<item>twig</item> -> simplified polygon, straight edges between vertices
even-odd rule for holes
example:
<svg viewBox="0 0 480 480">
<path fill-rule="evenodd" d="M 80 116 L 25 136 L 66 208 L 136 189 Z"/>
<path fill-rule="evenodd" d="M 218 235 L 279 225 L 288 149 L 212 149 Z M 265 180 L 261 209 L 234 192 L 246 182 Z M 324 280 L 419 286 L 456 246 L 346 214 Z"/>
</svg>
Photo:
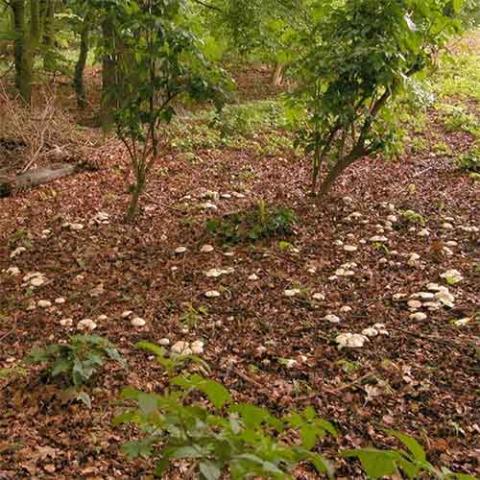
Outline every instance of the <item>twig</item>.
<svg viewBox="0 0 480 480">
<path fill-rule="evenodd" d="M 340 387 L 333 389 L 323 386 L 322 388 L 322 392 L 317 392 L 299 397 L 295 398 L 295 402 L 302 402 L 307 400 L 311 400 L 320 395 L 323 391 L 333 395 L 336 395 L 341 392 L 355 386 L 375 374 L 372 370 L 364 375 L 347 384 L 343 385 Z"/>
<path fill-rule="evenodd" d="M 258 388 L 263 390 L 264 389 L 264 385 L 261 384 L 261 383 L 254 379 L 249 377 L 249 376 L 238 370 L 239 371 L 235 371 L 236 375 L 248 383 L 249 383 L 257 387 Z"/>
<path fill-rule="evenodd" d="M 399 328 L 395 328 L 389 327 L 389 330 L 394 331 L 430 341 L 434 341 L 438 343 L 450 345 L 453 344 L 459 346 L 465 347 L 466 346 L 470 346 L 474 348 L 479 348 L 473 341 L 462 342 L 455 339 L 449 338 L 443 338 L 431 335 L 428 335 L 404 329 Z"/>
</svg>

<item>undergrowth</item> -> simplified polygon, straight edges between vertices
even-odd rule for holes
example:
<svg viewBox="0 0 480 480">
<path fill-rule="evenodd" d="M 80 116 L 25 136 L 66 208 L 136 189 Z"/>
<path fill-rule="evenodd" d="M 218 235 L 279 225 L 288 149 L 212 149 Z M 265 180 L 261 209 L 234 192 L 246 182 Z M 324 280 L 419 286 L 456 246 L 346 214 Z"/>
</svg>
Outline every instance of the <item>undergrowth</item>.
<svg viewBox="0 0 480 480">
<path fill-rule="evenodd" d="M 296 219 L 295 213 L 290 209 L 283 207 L 275 207 L 269 206 L 263 201 L 259 201 L 257 205 L 247 211 L 236 212 L 220 218 L 214 218 L 207 221 L 207 230 L 222 242 L 229 243 L 234 243 L 253 242 L 264 239 L 288 236 L 293 233 L 293 229 Z"/>
</svg>

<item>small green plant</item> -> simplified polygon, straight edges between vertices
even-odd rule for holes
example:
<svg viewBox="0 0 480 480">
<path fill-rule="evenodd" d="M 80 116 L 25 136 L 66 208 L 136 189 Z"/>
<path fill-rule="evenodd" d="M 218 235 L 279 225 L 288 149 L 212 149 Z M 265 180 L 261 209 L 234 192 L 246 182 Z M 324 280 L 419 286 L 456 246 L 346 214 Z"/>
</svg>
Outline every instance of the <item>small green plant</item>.
<svg viewBox="0 0 480 480">
<path fill-rule="evenodd" d="M 196 365 L 200 370 L 206 374 L 210 372 L 208 364 L 198 356 L 191 354 L 186 355 L 182 354 L 175 354 L 168 357 L 165 348 L 148 341 L 140 341 L 135 344 L 136 348 L 143 350 L 154 355 L 155 355 L 157 361 L 165 370 L 168 376 L 171 377 L 189 365 L 192 364 Z"/>
<path fill-rule="evenodd" d="M 351 374 L 355 372 L 361 368 L 361 363 L 353 361 L 350 361 L 346 359 L 341 359 L 336 362 L 342 369 L 346 374 Z"/>
<path fill-rule="evenodd" d="M 208 314 L 208 308 L 202 305 L 196 308 L 190 303 L 180 318 L 181 322 L 185 324 L 190 329 L 196 326 L 202 317 Z"/>
<path fill-rule="evenodd" d="M 196 472 L 203 480 L 216 480 L 228 473 L 231 479 L 242 479 L 258 475 L 264 478 L 290 479 L 289 473 L 299 462 L 310 462 L 318 471 L 331 477 L 333 473 L 327 461 L 319 454 L 312 450 L 321 438 L 328 434 L 337 435 L 334 426 L 319 417 L 311 406 L 300 412 L 293 412 L 281 418 L 276 417 L 267 409 L 251 404 L 233 402 L 228 390 L 221 384 L 197 374 L 183 374 L 173 377 L 170 368 L 168 386 L 163 394 L 147 393 L 131 388 L 123 389 L 122 398 L 135 403 L 135 407 L 116 417 L 114 424 L 134 424 L 144 431 L 145 435 L 142 439 L 126 443 L 122 448 L 131 457 L 153 457 L 157 460 L 155 472 L 156 477 L 162 477 L 175 459 L 185 459 L 191 461 L 191 473 Z M 162 365 L 171 360 L 163 358 L 162 349 L 157 348 L 157 357 Z M 300 440 L 293 445 L 286 439 L 291 437 L 293 429 Z M 208 404 L 199 398 L 199 393 L 207 397 Z M 152 343 L 148 348 L 152 352 Z"/>
<path fill-rule="evenodd" d="M 210 232 L 221 240 L 228 243 L 252 242 L 263 239 L 289 235 L 293 232 L 293 226 L 296 220 L 295 213 L 290 209 L 283 207 L 269 207 L 262 199 L 254 208 L 244 212 L 236 213 L 231 214 L 220 219 L 211 219 L 207 221 L 207 228 Z"/>
<path fill-rule="evenodd" d="M 457 132 L 461 131 L 469 133 L 476 137 L 480 136 L 480 120 L 474 115 L 467 112 L 461 107 L 447 105 L 442 105 L 442 110 L 444 113 L 444 123 L 448 132 Z"/>
<path fill-rule="evenodd" d="M 475 147 L 466 153 L 460 156 L 457 161 L 457 165 L 460 170 L 465 172 L 472 173 L 480 173 L 480 147 Z"/>
<path fill-rule="evenodd" d="M 291 479 L 290 472 L 301 462 L 311 463 L 318 472 L 333 479 L 334 471 L 325 458 L 314 450 L 320 440 L 327 435 L 337 436 L 337 432 L 331 423 L 318 417 L 314 409 L 310 407 L 278 417 L 266 408 L 247 403 L 238 403 L 233 400 L 229 391 L 221 384 L 196 373 L 178 373 L 190 364 L 208 371 L 208 366 L 198 357 L 177 355 L 167 358 L 165 349 L 149 342 L 140 342 L 136 346 L 154 355 L 167 372 L 168 384 L 161 394 L 148 393 L 129 387 L 123 390 L 122 399 L 134 406 L 114 418 L 114 425 L 133 424 L 143 431 L 143 438 L 125 443 L 122 450 L 130 457 L 153 457 L 156 461 L 155 477 L 163 478 L 175 460 L 182 459 L 190 461 L 190 473 L 203 480 L 217 480 L 221 478 L 244 479 L 254 476 L 273 479 Z M 401 442 L 406 449 L 388 449 L 363 448 L 341 451 L 342 457 L 359 459 L 368 478 L 376 479 L 394 475 L 412 479 L 423 478 L 425 474 L 438 479 L 476 480 L 472 475 L 454 473 L 444 467 L 438 468 L 430 463 L 422 446 L 411 436 L 392 430 L 385 431 Z M 350 362 L 338 362 L 348 373 L 356 370 L 357 365 Z"/>
<path fill-rule="evenodd" d="M 14 366 L 9 368 L 1 368 L 0 371 L 0 380 L 9 380 L 22 377 L 25 377 L 27 373 L 26 369 L 23 366 L 19 365 L 18 366 Z"/>
<path fill-rule="evenodd" d="M 402 217 L 406 222 L 416 224 L 425 225 L 426 222 L 424 216 L 412 210 L 401 210 L 400 213 Z"/>
<path fill-rule="evenodd" d="M 217 128 L 222 136 L 251 136 L 260 131 L 264 131 L 275 128 L 286 127 L 285 109 L 280 101 L 263 100 L 236 105 L 228 105 L 220 112 L 215 114 L 211 122 L 211 126 Z"/>
<path fill-rule="evenodd" d="M 94 335 L 75 335 L 70 337 L 69 342 L 60 344 L 50 344 L 45 347 L 32 350 L 25 362 L 32 364 L 46 364 L 45 372 L 48 378 L 61 378 L 66 386 L 72 388 L 72 392 L 76 392 L 78 399 L 90 406 L 90 399 L 87 393 L 81 390 L 81 387 L 88 383 L 107 359 L 113 360 L 124 366 L 125 362 L 113 344 L 107 339 Z"/>
<path fill-rule="evenodd" d="M 443 141 L 438 141 L 432 145 L 432 151 L 435 155 L 440 156 L 450 156 L 453 154 L 452 149 L 449 144 Z"/>
<path fill-rule="evenodd" d="M 441 479 L 475 480 L 475 477 L 467 474 L 455 473 L 444 467 L 438 468 L 432 465 L 427 459 L 426 453 L 423 447 L 412 437 L 401 432 L 391 430 L 387 430 L 387 432 L 401 442 L 406 449 L 397 449 L 383 450 L 372 448 L 368 448 L 342 451 L 342 456 L 358 458 L 368 478 L 377 479 L 393 475 L 403 478 L 414 479 L 423 478 L 423 474 L 428 474 L 434 478 Z"/>
</svg>

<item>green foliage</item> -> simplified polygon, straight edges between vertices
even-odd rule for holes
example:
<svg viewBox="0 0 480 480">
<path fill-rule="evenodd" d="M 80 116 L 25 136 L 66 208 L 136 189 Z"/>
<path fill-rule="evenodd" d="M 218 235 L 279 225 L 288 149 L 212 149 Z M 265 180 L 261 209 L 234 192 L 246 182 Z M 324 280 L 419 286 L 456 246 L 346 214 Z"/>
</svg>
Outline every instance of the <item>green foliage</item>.
<svg viewBox="0 0 480 480">
<path fill-rule="evenodd" d="M 433 87 L 438 94 L 443 97 L 452 97 L 458 99 L 472 98 L 478 100 L 480 99 L 480 92 L 478 88 L 480 81 L 480 58 L 478 54 L 472 52 L 468 51 L 459 52 L 456 56 L 444 54 L 440 59 L 440 65 L 438 71 L 434 77 L 432 83 Z"/>
<path fill-rule="evenodd" d="M 217 40 L 226 43 L 226 53 L 230 58 L 239 55 L 250 60 L 271 63 L 287 64 L 291 59 L 296 57 L 301 46 L 296 40 L 300 27 L 304 27 L 305 23 L 309 24 L 310 1 L 298 0 L 285 0 L 280 2 L 276 0 L 212 0 L 213 8 L 204 12 L 207 19 L 206 26 Z"/>
<path fill-rule="evenodd" d="M 293 231 L 293 226 L 296 220 L 295 213 L 291 210 L 284 207 L 270 207 L 263 201 L 259 201 L 255 207 L 247 211 L 243 212 L 230 214 L 222 218 L 215 218 L 207 221 L 207 229 L 214 235 L 222 241 L 228 243 L 253 242 L 258 240 L 290 235 Z"/>
<path fill-rule="evenodd" d="M 466 132 L 472 135 L 472 136 L 480 138 L 480 120 L 476 115 L 466 112 L 465 109 L 459 106 L 452 106 L 444 103 L 441 107 L 441 111 L 444 116 L 444 122 L 448 132 L 462 131 Z"/>
<path fill-rule="evenodd" d="M 460 170 L 465 172 L 472 173 L 476 173 L 476 174 L 480 173 L 480 147 L 475 147 L 461 156 L 457 160 L 457 165 Z"/>
<path fill-rule="evenodd" d="M 135 344 L 135 347 L 155 355 L 157 361 L 165 370 L 169 377 L 171 377 L 178 372 L 189 365 L 195 365 L 205 373 L 209 373 L 209 367 L 204 360 L 195 355 L 171 355 L 169 358 L 166 354 L 166 351 L 163 347 L 147 341 L 140 341 Z"/>
<path fill-rule="evenodd" d="M 229 104 L 220 111 L 202 111 L 188 118 L 174 119 L 171 124 L 168 133 L 170 145 L 181 151 L 192 153 L 196 150 L 229 148 L 234 149 L 248 149 L 261 156 L 268 155 L 273 155 L 286 150 L 292 151 L 293 144 L 289 130 L 290 126 L 284 103 L 280 101 L 254 101 L 242 104 Z"/>
<path fill-rule="evenodd" d="M 425 225 L 426 222 L 424 216 L 419 213 L 412 210 L 400 210 L 399 212 L 402 217 L 406 222 L 416 224 Z"/>
<path fill-rule="evenodd" d="M 250 136 L 260 131 L 275 128 L 283 128 L 287 126 L 286 112 L 281 101 L 260 101 L 234 105 L 228 105 L 215 115 L 211 123 L 212 127 L 217 128 L 222 136 L 233 136 L 237 135 Z"/>
<path fill-rule="evenodd" d="M 289 472 L 300 462 L 309 462 L 320 472 L 332 476 L 332 469 L 323 457 L 311 449 L 327 434 L 336 435 L 334 427 L 328 422 L 319 418 L 311 407 L 301 412 L 294 412 L 282 418 L 275 417 L 268 409 L 251 404 L 233 402 L 229 391 L 221 384 L 197 374 L 183 374 L 170 379 L 168 387 L 162 395 L 126 388 L 122 393 L 122 398 L 135 403 L 135 408 L 125 411 L 114 420 L 114 424 L 133 423 L 145 433 L 140 440 L 127 442 L 122 449 L 131 457 L 152 456 L 157 460 L 155 475 L 162 478 L 174 459 L 188 459 L 202 480 L 218 479 L 227 473 L 231 479 L 244 479 L 256 474 L 264 478 L 291 479 Z M 288 431 L 290 437 L 293 429 L 299 435 L 299 442 L 293 445 L 285 440 Z M 199 399 L 198 393 L 204 395 L 209 403 Z"/>
<path fill-rule="evenodd" d="M 195 373 L 176 374 L 179 368 L 185 368 L 184 357 L 167 358 L 164 349 L 148 342 L 140 342 L 137 346 L 155 355 L 168 374 L 168 384 L 162 394 L 148 393 L 129 387 L 123 390 L 122 397 L 131 407 L 124 411 L 114 419 L 114 425 L 133 424 L 144 433 L 139 440 L 130 441 L 123 445 L 124 452 L 130 457 L 153 457 L 156 462 L 155 476 L 162 478 L 172 466 L 172 462 L 179 458 L 190 461 L 191 470 L 204 480 L 225 478 L 242 479 L 257 476 L 262 478 L 281 479 L 293 478 L 289 473 L 301 462 L 310 463 L 321 474 L 333 479 L 334 471 L 325 458 L 317 452 L 317 445 L 326 435 L 337 436 L 337 431 L 331 423 L 319 417 L 311 406 L 299 411 L 292 411 L 281 417 L 276 416 L 267 408 L 248 403 L 236 403 L 229 392 L 222 384 Z M 398 431 L 386 430 L 403 445 L 404 449 L 381 450 L 373 448 L 365 448 L 341 451 L 343 457 L 359 459 L 368 478 L 376 479 L 403 473 L 409 479 L 423 478 L 424 473 L 439 479 L 476 480 L 473 476 L 452 472 L 446 468 L 437 468 L 428 461 L 425 450 L 414 438 Z"/>
<path fill-rule="evenodd" d="M 93 335 L 76 335 L 71 336 L 68 343 L 54 344 L 47 345 L 46 347 L 33 349 L 25 361 L 31 364 L 44 364 L 47 375 L 52 378 L 60 377 L 68 387 L 73 387 L 77 390 L 91 380 L 92 378 L 103 365 L 106 359 L 112 360 L 124 366 L 125 362 L 115 347 L 109 340 L 99 336 Z M 89 397 L 85 393 L 80 391 L 79 398 L 86 403 L 89 403 Z"/>
<path fill-rule="evenodd" d="M 25 377 L 27 373 L 26 369 L 19 365 L 7 368 L 0 368 L 0 380 L 8 380 L 18 378 Z"/>
<path fill-rule="evenodd" d="M 180 318 L 181 322 L 185 324 L 189 329 L 196 327 L 196 326 L 203 316 L 208 315 L 208 308 L 202 305 L 196 308 L 190 303 Z"/>
<path fill-rule="evenodd" d="M 367 476 L 372 479 L 378 479 L 387 476 L 397 475 L 403 478 L 402 474 L 409 479 L 416 479 L 421 478 L 424 473 L 435 478 L 442 479 L 475 480 L 475 477 L 464 474 L 453 473 L 448 469 L 443 467 L 439 469 L 433 466 L 427 459 L 426 453 L 422 446 L 412 437 L 400 432 L 392 430 L 387 430 L 387 432 L 398 440 L 407 450 L 399 449 L 381 450 L 373 448 L 368 448 L 342 451 L 342 456 L 358 458 Z"/>
</svg>

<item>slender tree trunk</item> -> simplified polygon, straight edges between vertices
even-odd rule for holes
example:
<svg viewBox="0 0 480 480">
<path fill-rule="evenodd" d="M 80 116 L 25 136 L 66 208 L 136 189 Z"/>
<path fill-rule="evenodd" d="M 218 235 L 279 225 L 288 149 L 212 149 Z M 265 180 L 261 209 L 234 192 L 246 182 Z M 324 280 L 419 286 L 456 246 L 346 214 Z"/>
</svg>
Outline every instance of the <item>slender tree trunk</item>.
<svg viewBox="0 0 480 480">
<path fill-rule="evenodd" d="M 315 147 L 313 155 L 313 160 L 312 162 L 313 166 L 312 171 L 312 175 L 311 196 L 315 195 L 317 186 L 318 177 L 320 169 L 321 158 L 320 153 L 320 148 L 318 144 Z"/>
<path fill-rule="evenodd" d="M 15 70 L 15 84 L 23 100 L 28 103 L 30 102 L 31 94 L 31 76 L 25 70 L 26 64 L 25 60 L 26 52 L 26 36 L 25 13 L 25 0 L 12 0 L 10 5 L 12 9 L 15 35 L 14 48 Z"/>
<path fill-rule="evenodd" d="M 276 63 L 274 71 L 272 77 L 272 82 L 273 86 L 278 87 L 282 86 L 283 80 L 283 72 L 284 68 L 282 64 L 278 63 Z"/>
<path fill-rule="evenodd" d="M 354 147 L 347 155 L 337 161 L 334 165 L 330 170 L 320 186 L 319 195 L 321 197 L 323 197 L 329 193 L 332 187 L 336 181 L 340 176 L 350 165 L 364 156 L 365 152 L 362 147 Z"/>
<path fill-rule="evenodd" d="M 75 67 L 74 78 L 73 83 L 79 108 L 83 109 L 86 107 L 87 103 L 84 84 L 84 71 L 88 55 L 89 49 L 90 18 L 88 13 L 84 19 L 81 27 L 80 36 L 80 49 L 78 58 Z"/>
<path fill-rule="evenodd" d="M 28 0 L 29 10 L 29 21 L 27 29 L 26 12 L 26 0 L 12 0 L 10 4 L 13 13 L 15 36 L 14 52 L 15 60 L 15 83 L 23 100 L 27 103 L 31 102 L 33 71 L 36 50 L 42 37 L 43 26 L 45 17 L 40 4 L 40 0 Z"/>
<path fill-rule="evenodd" d="M 128 222 L 132 222 L 136 215 L 138 210 L 138 206 L 141 194 L 142 194 L 145 187 L 145 180 L 143 179 L 137 178 L 131 194 L 130 202 L 127 211 L 125 220 Z"/>
<path fill-rule="evenodd" d="M 100 115 L 103 128 L 107 130 L 111 128 L 113 123 L 113 112 L 115 105 L 114 97 L 112 91 L 116 84 L 115 46 L 113 18 L 111 13 L 107 13 L 102 23 L 102 27 L 104 54 L 102 60 L 102 92 L 101 111 Z"/>
<path fill-rule="evenodd" d="M 43 63 L 45 71 L 53 71 L 55 67 L 55 56 L 53 51 L 55 39 L 54 22 L 55 6 L 55 0 L 47 0 L 47 1 L 44 7 L 45 10 L 44 15 L 44 27 L 43 44 L 45 48 L 45 51 L 43 59 Z"/>
</svg>

